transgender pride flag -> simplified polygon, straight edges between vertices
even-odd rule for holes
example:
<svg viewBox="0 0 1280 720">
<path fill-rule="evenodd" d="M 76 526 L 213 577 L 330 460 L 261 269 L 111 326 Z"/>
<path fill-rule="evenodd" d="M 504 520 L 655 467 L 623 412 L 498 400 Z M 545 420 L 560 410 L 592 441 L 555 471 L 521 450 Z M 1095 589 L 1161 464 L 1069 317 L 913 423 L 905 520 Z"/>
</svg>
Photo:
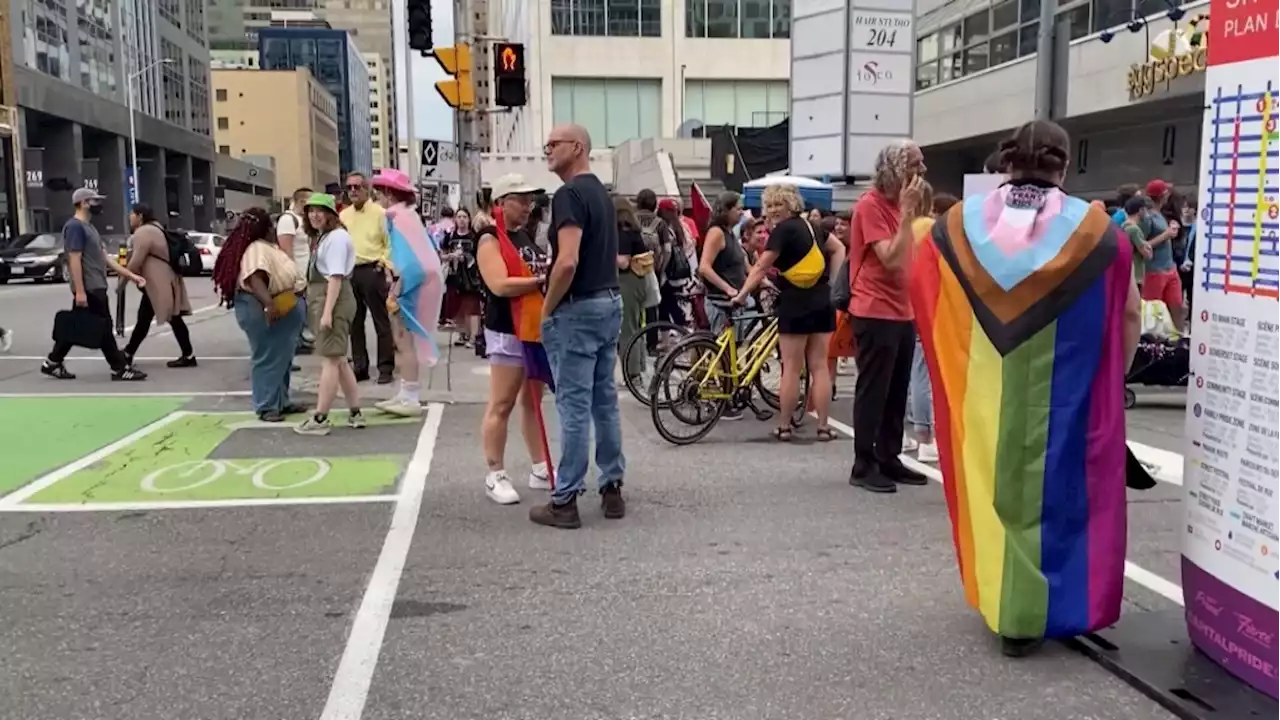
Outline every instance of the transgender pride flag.
<svg viewBox="0 0 1280 720">
<path fill-rule="evenodd" d="M 419 359 L 429 367 L 439 363 L 440 353 L 435 339 L 445 287 L 442 266 L 436 245 L 412 206 L 400 204 L 387 209 L 391 264 L 400 277 L 400 290 L 397 299 L 400 317 L 417 341 Z"/>
</svg>

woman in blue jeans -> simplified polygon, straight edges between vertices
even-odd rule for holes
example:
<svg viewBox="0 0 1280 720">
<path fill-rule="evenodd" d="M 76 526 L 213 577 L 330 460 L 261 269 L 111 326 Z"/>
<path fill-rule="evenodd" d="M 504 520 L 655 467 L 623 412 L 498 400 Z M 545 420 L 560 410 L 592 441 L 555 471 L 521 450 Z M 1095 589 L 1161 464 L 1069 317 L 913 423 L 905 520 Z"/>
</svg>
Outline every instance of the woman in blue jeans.
<svg viewBox="0 0 1280 720">
<path fill-rule="evenodd" d="M 213 276 L 215 287 L 226 305 L 234 308 L 237 323 L 247 336 L 251 351 L 251 386 L 253 407 L 260 420 L 281 423 L 286 415 L 305 412 L 307 408 L 289 402 L 289 379 L 297 338 L 305 321 L 304 309 L 297 295 L 300 285 L 300 277 L 292 259 L 276 245 L 270 218 L 263 209 L 253 208 L 244 213 L 222 249 L 215 266 Z"/>
</svg>

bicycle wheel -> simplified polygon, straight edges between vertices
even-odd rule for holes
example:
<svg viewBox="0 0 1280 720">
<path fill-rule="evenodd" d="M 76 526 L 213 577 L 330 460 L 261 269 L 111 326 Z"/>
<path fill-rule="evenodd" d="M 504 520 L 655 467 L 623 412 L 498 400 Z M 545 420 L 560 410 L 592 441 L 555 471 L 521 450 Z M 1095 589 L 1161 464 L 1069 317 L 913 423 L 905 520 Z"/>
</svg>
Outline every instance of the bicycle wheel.
<svg viewBox="0 0 1280 720">
<path fill-rule="evenodd" d="M 782 371 L 780 353 L 780 349 L 774 351 L 773 356 L 761 367 L 760 371 L 753 380 L 754 389 L 769 406 L 776 411 L 781 411 L 781 401 L 778 391 L 780 387 Z M 797 407 L 792 410 L 791 417 L 793 424 L 800 424 L 806 415 L 811 381 L 806 369 L 801 371 L 800 384 L 800 392 Z"/>
<path fill-rule="evenodd" d="M 628 342 L 620 357 L 624 383 L 631 395 L 645 406 L 649 406 L 651 384 L 657 367 L 666 351 L 690 333 L 690 330 L 674 323 L 662 321 L 648 324 Z M 650 339 L 656 335 L 658 340 L 654 345 L 658 351 L 655 355 L 648 351 Z M 634 375 L 628 372 L 633 363 L 644 368 L 640 374 Z"/>
<path fill-rule="evenodd" d="M 729 405 L 729 398 L 708 399 L 703 397 L 705 381 L 719 382 L 721 391 L 727 393 L 733 375 L 726 356 L 718 356 L 719 348 L 715 341 L 700 335 L 691 335 L 678 343 L 661 360 L 653 380 L 649 405 L 654 426 L 661 437 L 674 445 L 688 445 L 699 441 L 709 433 Z M 692 432 L 681 432 L 692 427 Z"/>
</svg>

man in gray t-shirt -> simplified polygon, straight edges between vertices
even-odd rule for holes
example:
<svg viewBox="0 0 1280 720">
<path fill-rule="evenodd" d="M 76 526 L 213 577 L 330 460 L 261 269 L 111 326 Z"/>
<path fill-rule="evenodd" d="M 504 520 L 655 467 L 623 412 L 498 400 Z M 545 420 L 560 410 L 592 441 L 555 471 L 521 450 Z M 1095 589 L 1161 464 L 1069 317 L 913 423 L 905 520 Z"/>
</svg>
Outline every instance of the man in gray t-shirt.
<svg viewBox="0 0 1280 720">
<path fill-rule="evenodd" d="M 80 290 L 86 293 L 108 290 L 106 255 L 99 232 L 92 223 L 73 216 L 64 224 L 62 232 L 65 248 L 68 253 L 80 253 L 80 261 L 82 284 L 78 289 L 75 283 L 71 283 L 73 293 Z"/>
<path fill-rule="evenodd" d="M 74 379 L 75 375 L 66 370 L 64 361 L 74 344 L 67 338 L 80 339 L 93 332 L 98 338 L 92 346 L 99 347 L 112 370 L 112 379 L 122 381 L 145 380 L 146 374 L 132 368 L 127 357 L 118 347 L 112 332 L 112 318 L 108 296 L 107 267 L 142 288 L 146 279 L 121 266 L 105 253 L 99 233 L 91 222 L 92 216 L 101 213 L 103 196 L 88 188 L 80 188 L 73 192 L 75 215 L 63 226 L 63 239 L 67 254 L 75 311 L 70 322 L 55 323 L 55 346 L 41 367 L 42 374 L 58 379 Z"/>
</svg>

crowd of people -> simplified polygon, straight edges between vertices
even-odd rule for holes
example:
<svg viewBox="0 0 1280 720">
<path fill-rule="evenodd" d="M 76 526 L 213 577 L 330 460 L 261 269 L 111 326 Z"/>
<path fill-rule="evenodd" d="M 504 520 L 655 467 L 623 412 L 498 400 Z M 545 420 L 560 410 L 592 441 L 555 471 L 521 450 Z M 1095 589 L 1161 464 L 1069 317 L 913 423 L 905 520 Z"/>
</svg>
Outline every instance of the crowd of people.
<svg viewBox="0 0 1280 720">
<path fill-rule="evenodd" d="M 938 465 L 943 477 L 966 596 L 1013 655 L 1025 655 L 1046 639 L 1092 631 L 1117 619 L 1123 578 L 1126 467 L 1122 386 L 1140 334 L 1140 295 L 1163 301 L 1183 326 L 1195 236 L 1195 210 L 1164 181 L 1122 188 L 1111 207 L 1073 197 L 1062 189 L 1069 158 L 1067 133 L 1050 121 L 1024 125 L 1000 145 L 990 164 L 1009 179 L 992 191 L 962 200 L 931 190 L 922 150 L 908 141 L 890 143 L 878 154 L 872 185 L 845 214 L 807 208 L 797 187 L 767 186 L 756 217 L 734 192 L 717 197 L 705 228 L 681 211 L 680 201 L 643 190 L 633 198 L 614 196 L 590 170 L 591 137 L 579 125 L 556 126 L 543 146 L 549 169 L 564 183 L 550 197 L 516 174 L 492 182 L 492 206 L 473 213 L 459 207 L 429 227 L 418 214 L 414 183 L 398 169 L 347 178 L 345 208 L 332 194 L 300 189 L 276 223 L 261 208 L 245 212 L 221 251 L 213 282 L 250 343 L 253 409 L 268 423 L 305 411 L 297 433 L 327 435 L 339 390 L 345 399 L 349 427 L 364 427 L 359 381 L 400 382 L 397 394 L 376 407 L 401 417 L 421 415 L 419 372 L 440 358 L 434 339 L 441 319 L 455 325 L 457 342 L 472 345 L 490 366 L 490 395 L 481 426 L 488 498 L 504 506 L 521 501 L 504 460 L 510 419 L 517 406 L 529 462 L 528 488 L 551 493 L 528 512 L 532 522 L 562 529 L 582 526 L 577 500 L 585 490 L 592 435 L 602 515 L 623 519 L 626 465 L 615 378 L 619 348 L 656 319 L 718 332 L 735 320 L 735 309 L 760 305 L 779 321 L 782 407 L 795 407 L 807 372 L 816 441 L 835 440 L 828 418 L 837 368 L 848 358 L 857 363 L 850 484 L 880 494 L 929 481 L 903 461 L 904 451 Z M 162 230 L 144 206 L 133 208 L 134 254 L 123 267 L 105 253 L 90 220 L 101 196 L 82 189 L 64 233 L 71 254 L 74 304 L 108 321 L 106 268 L 146 291 L 133 338 L 121 351 L 107 328 L 96 338 L 117 380 L 143 379 L 131 363 L 153 318 L 172 326 L 182 354 L 170 367 L 197 364 L 182 317 L 189 309 L 181 275 L 173 271 Z M 312 352 L 322 359 L 318 398 L 310 409 L 291 400 L 290 378 L 298 352 Z M 556 454 L 545 443 L 540 410 L 543 387 L 553 391 L 561 439 Z M 47 376 L 71 378 L 62 362 L 72 344 L 60 340 L 41 368 Z M 799 428 L 786 418 L 770 433 L 777 442 L 791 442 Z M 373 316 L 377 356 L 367 356 L 365 315 Z"/>
</svg>

